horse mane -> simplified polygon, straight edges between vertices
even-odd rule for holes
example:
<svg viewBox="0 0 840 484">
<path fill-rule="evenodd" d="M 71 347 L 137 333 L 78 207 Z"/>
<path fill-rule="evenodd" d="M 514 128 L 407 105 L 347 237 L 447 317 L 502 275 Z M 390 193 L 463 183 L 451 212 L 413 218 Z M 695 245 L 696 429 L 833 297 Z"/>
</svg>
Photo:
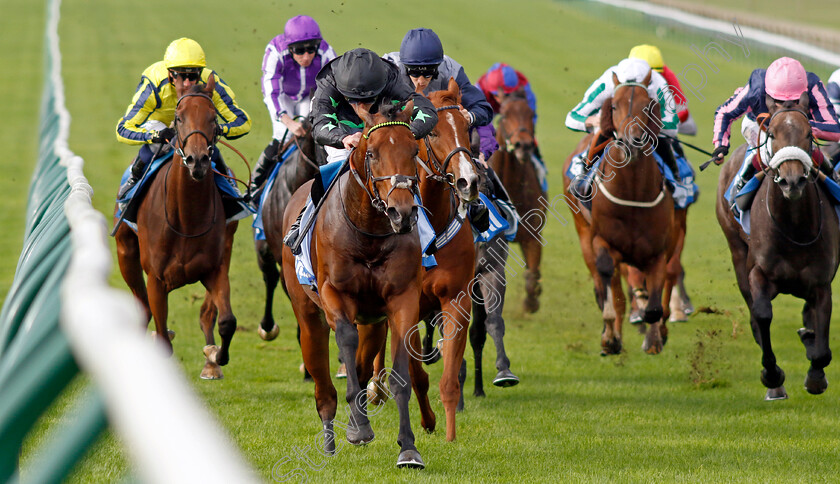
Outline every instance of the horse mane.
<svg viewBox="0 0 840 484">
<path fill-rule="evenodd" d="M 405 101 L 396 104 L 386 101 L 381 104 L 379 108 L 379 114 L 386 118 L 389 121 L 396 121 L 403 113 L 403 109 L 405 106 Z"/>
</svg>

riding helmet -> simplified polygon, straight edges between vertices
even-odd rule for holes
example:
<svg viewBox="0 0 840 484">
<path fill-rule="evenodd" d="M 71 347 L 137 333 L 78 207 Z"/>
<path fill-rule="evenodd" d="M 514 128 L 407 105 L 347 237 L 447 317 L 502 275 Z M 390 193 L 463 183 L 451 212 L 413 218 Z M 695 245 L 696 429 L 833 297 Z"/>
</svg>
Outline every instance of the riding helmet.
<svg viewBox="0 0 840 484">
<path fill-rule="evenodd" d="M 170 43 L 166 50 L 164 57 L 164 64 L 167 69 L 182 67 L 206 67 L 206 61 L 204 52 L 200 45 L 194 40 L 187 38 L 181 38 Z"/>
<path fill-rule="evenodd" d="M 802 93 L 806 92 L 808 88 L 807 74 L 803 66 L 797 60 L 787 57 L 783 57 L 774 61 L 768 68 L 765 74 L 765 90 L 768 95 L 777 100 L 785 101 L 792 100 L 798 100 Z"/>
<path fill-rule="evenodd" d="M 347 98 L 356 99 L 368 98 L 376 96 L 384 90 L 388 80 L 388 68 L 385 61 L 375 53 L 365 48 L 357 48 L 343 54 L 335 63 L 333 70 L 337 90 Z"/>
<path fill-rule="evenodd" d="M 405 65 L 437 65 L 443 62 L 444 56 L 443 48 L 440 40 L 436 33 L 430 29 L 422 28 L 416 28 L 408 31 L 401 43 L 400 50 L 400 61 Z"/>
<path fill-rule="evenodd" d="M 299 15 L 289 19 L 285 24 L 284 33 L 284 39 L 287 44 L 292 44 L 302 42 L 309 40 L 319 40 L 322 38 L 319 26 L 315 20 L 308 16 L 304 15 Z"/>
</svg>

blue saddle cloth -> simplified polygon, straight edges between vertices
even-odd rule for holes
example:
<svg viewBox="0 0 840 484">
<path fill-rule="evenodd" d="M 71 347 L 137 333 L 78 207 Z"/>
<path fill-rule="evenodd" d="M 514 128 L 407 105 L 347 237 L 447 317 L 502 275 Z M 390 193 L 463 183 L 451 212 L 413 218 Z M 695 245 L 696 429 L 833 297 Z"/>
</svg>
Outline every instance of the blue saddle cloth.
<svg viewBox="0 0 840 484">
<path fill-rule="evenodd" d="M 172 159 L 174 151 L 170 151 L 157 159 L 152 160 L 143 178 L 136 183 L 122 198 L 117 200 L 118 208 L 115 216 L 119 219 L 122 215 L 123 210 L 129 210 L 121 221 L 137 232 L 136 217 L 139 202 L 128 203 L 136 197 L 143 198 L 151 183 L 162 167 Z M 247 204 L 241 201 L 241 194 L 223 176 L 214 173 L 214 180 L 223 196 L 223 203 L 227 222 L 242 219 L 250 214 L 250 209 Z M 131 176 L 131 165 L 125 171 L 121 179 L 121 188 Z M 211 168 L 215 169 L 215 163 L 212 163 Z M 227 175 L 231 175 L 230 169 Z"/>
<path fill-rule="evenodd" d="M 482 203 L 487 207 L 489 216 L 489 225 L 488 230 L 480 233 L 473 227 L 474 242 L 488 242 L 498 235 L 502 233 L 508 242 L 513 241 L 516 235 L 520 218 L 515 208 L 511 203 L 497 199 L 492 199 L 480 192 L 479 196 Z"/>
<path fill-rule="evenodd" d="M 254 229 L 254 236 L 255 240 L 265 240 L 264 225 L 262 214 L 263 206 L 272 188 L 280 168 L 297 149 L 297 145 L 293 144 L 281 155 L 280 162 L 276 163 L 264 185 L 264 187 L 259 200 L 258 205 L 252 226 Z"/>
</svg>

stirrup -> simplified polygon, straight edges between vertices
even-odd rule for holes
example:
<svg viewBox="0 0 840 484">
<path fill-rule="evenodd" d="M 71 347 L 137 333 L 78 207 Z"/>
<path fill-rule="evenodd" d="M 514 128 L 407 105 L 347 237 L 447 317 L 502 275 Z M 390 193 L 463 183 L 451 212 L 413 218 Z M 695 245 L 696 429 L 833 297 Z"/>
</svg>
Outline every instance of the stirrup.
<svg viewBox="0 0 840 484">
<path fill-rule="evenodd" d="M 141 178 L 139 177 L 135 178 L 132 174 L 123 186 L 119 190 L 115 199 L 119 200 L 123 199 L 128 192 L 138 183 Z"/>
<path fill-rule="evenodd" d="M 301 221 L 304 211 L 302 210 L 293 224 L 289 229 L 283 240 L 284 245 L 288 246 L 290 248 L 293 255 L 300 255 L 301 251 L 300 245 L 298 243 Z"/>
</svg>

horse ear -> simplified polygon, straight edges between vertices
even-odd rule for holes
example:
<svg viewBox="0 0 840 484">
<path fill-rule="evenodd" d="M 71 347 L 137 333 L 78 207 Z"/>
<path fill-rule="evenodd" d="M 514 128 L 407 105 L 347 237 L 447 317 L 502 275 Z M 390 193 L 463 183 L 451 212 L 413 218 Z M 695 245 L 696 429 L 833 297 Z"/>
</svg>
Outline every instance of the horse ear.
<svg viewBox="0 0 840 484">
<path fill-rule="evenodd" d="M 652 76 L 653 69 L 652 71 L 652 69 L 648 71 L 648 72 L 644 79 L 642 80 L 642 84 L 646 85 L 644 86 L 649 86 Z"/>
<path fill-rule="evenodd" d="M 765 97 L 765 104 L 770 114 L 774 113 L 776 109 L 775 99 L 773 98 L 768 94 L 766 94 Z"/>
<path fill-rule="evenodd" d="M 215 88 L 215 76 L 211 71 L 211 73 L 208 77 L 207 83 L 205 88 L 204 91 L 208 96 L 212 97 L 213 92 Z"/>
<path fill-rule="evenodd" d="M 613 79 L 614 86 L 619 86 L 617 85 L 621 84 L 615 72 L 612 72 L 612 81 Z"/>
<path fill-rule="evenodd" d="M 652 99 L 647 113 L 648 117 L 648 129 L 652 135 L 658 137 L 662 126 L 661 118 L 660 105 L 656 99 Z"/>
<path fill-rule="evenodd" d="M 414 107 L 414 101 L 415 100 L 411 99 L 406 102 L 405 101 L 404 107 L 402 111 L 408 119 L 406 121 L 410 123 L 413 115 Z"/>
<path fill-rule="evenodd" d="M 456 104 L 460 104 L 461 100 L 461 91 L 459 86 L 453 77 L 450 77 L 447 90 L 454 98 Z"/>
<path fill-rule="evenodd" d="M 359 106 L 355 108 L 356 114 L 361 118 L 365 125 L 370 126 L 374 125 L 373 117 L 370 113 L 368 109 L 361 106 L 362 105 L 356 105 Z"/>
<path fill-rule="evenodd" d="M 612 115 L 612 97 L 605 100 L 601 108 L 600 117 L 600 128 L 601 132 L 606 136 L 611 136 L 615 129 L 613 122 Z"/>
<path fill-rule="evenodd" d="M 809 95 L 807 91 L 806 91 L 801 94 L 801 95 L 798 102 L 799 106 L 803 109 L 803 111 L 807 113 L 809 109 L 809 101 L 810 103 Z"/>
</svg>

